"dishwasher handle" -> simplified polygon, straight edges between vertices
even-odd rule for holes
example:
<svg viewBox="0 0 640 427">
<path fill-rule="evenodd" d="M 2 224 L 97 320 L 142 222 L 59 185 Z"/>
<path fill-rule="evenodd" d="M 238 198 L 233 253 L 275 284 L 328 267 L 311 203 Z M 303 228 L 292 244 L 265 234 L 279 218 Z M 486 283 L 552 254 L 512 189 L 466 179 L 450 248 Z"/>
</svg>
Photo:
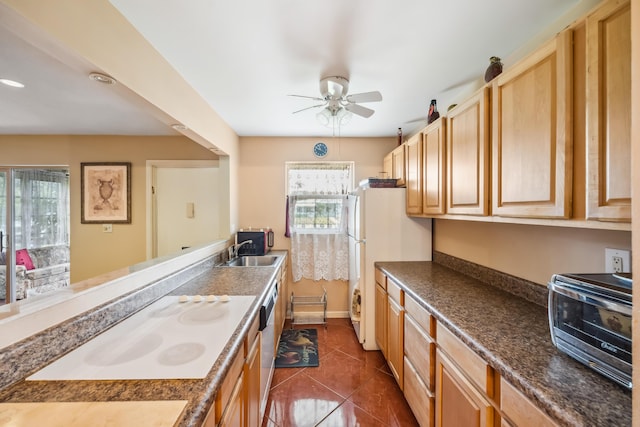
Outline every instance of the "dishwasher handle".
<svg viewBox="0 0 640 427">
<path fill-rule="evenodd" d="M 259 331 L 263 331 L 267 327 L 269 319 L 275 307 L 276 301 L 278 296 L 277 291 L 277 287 L 275 287 L 268 295 L 267 299 L 260 308 L 260 314 Z"/>
</svg>

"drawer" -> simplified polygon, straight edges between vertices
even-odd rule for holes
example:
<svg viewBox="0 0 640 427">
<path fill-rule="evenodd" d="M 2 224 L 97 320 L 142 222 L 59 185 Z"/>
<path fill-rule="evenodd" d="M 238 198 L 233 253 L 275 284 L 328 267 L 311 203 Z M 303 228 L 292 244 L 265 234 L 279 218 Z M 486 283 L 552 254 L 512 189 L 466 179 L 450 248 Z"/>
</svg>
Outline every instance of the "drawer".
<svg viewBox="0 0 640 427">
<path fill-rule="evenodd" d="M 423 382 L 409 359 L 404 357 L 404 396 L 420 426 L 430 426 L 434 425 L 435 404 L 434 397 L 428 388 Z"/>
<path fill-rule="evenodd" d="M 494 392 L 493 371 L 484 360 L 470 349 L 464 343 L 445 327 L 441 323 L 437 322 L 437 346 L 448 355 L 450 359 L 454 361 L 474 384 L 479 389 L 486 393 L 488 397 L 494 398 Z"/>
<path fill-rule="evenodd" d="M 501 377 L 500 385 L 501 391 L 500 405 L 503 413 L 515 427 L 522 426 L 555 427 L 558 425 L 546 415 L 541 409 L 536 406 L 522 393 Z"/>
<path fill-rule="evenodd" d="M 406 311 L 420 326 L 424 331 L 432 337 L 435 338 L 436 326 L 436 321 L 434 317 L 424 308 L 415 300 L 411 297 L 405 296 L 404 306 Z"/>
<path fill-rule="evenodd" d="M 401 306 L 404 306 L 404 291 L 391 279 L 387 278 L 387 292 L 390 297 Z"/>
<path fill-rule="evenodd" d="M 428 390 L 433 391 L 435 386 L 435 342 L 428 336 L 411 316 L 405 313 L 404 324 L 404 348 L 405 358 L 408 358 Z"/>
<path fill-rule="evenodd" d="M 386 290 L 387 286 L 387 276 L 379 269 L 375 269 L 375 280 L 382 288 Z"/>
</svg>

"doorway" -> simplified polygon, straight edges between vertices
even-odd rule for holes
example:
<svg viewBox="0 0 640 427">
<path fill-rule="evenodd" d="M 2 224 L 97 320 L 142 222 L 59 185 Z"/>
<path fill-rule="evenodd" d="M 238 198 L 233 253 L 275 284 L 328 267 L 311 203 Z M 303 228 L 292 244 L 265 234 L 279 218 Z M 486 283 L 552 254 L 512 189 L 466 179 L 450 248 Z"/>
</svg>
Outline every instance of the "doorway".
<svg viewBox="0 0 640 427">
<path fill-rule="evenodd" d="M 190 247 L 200 245 L 220 238 L 220 207 L 218 190 L 220 186 L 220 169 L 217 161 L 156 161 L 148 166 L 151 181 L 150 190 L 151 203 L 150 220 L 150 239 L 148 239 L 148 255 L 153 258 L 173 254 Z"/>
<path fill-rule="evenodd" d="M 70 229 L 69 200 L 69 173 L 67 168 L 0 167 L 0 304 L 11 303 L 35 293 L 43 293 L 69 284 L 70 271 L 69 256 Z M 51 277 L 47 277 L 44 270 L 38 273 L 37 281 L 30 276 L 30 271 L 38 268 L 48 267 L 51 260 L 61 263 L 57 269 L 51 269 Z"/>
</svg>

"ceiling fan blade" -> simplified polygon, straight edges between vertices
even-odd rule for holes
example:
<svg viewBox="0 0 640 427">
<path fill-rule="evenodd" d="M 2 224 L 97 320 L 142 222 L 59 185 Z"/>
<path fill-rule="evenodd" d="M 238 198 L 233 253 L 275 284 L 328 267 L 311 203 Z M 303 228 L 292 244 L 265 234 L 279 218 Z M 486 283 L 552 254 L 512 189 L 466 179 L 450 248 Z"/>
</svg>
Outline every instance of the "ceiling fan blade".
<svg viewBox="0 0 640 427">
<path fill-rule="evenodd" d="M 310 109 L 324 106 L 326 104 L 318 104 L 316 105 L 315 105 L 298 110 L 295 111 L 291 114 L 294 114 Z"/>
<path fill-rule="evenodd" d="M 374 110 L 367 108 L 357 104 L 349 103 L 343 107 L 347 110 L 357 115 L 367 118 L 371 116 L 374 112 Z"/>
<path fill-rule="evenodd" d="M 310 99 L 318 101 L 326 101 L 322 98 L 309 96 L 299 95 L 290 94 L 286 96 L 303 98 Z"/>
<path fill-rule="evenodd" d="M 360 93 L 349 95 L 346 98 L 347 102 L 356 103 L 377 102 L 382 101 L 382 97 L 381 93 L 377 91 L 372 92 Z"/>
</svg>

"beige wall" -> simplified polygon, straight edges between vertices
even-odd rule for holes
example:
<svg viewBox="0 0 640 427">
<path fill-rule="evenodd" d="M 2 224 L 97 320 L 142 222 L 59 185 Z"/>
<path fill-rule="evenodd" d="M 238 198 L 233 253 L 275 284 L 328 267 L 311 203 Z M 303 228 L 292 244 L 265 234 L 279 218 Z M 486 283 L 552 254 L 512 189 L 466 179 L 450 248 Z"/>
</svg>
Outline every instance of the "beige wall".
<svg viewBox="0 0 640 427">
<path fill-rule="evenodd" d="M 614 231 L 528 225 L 451 220 L 434 220 L 434 249 L 454 256 L 546 286 L 553 273 L 598 273 L 604 271 L 604 248 L 631 249 L 631 233 L 627 231 Z"/>
<path fill-rule="evenodd" d="M 0 165 L 29 165 L 33 166 L 62 165 L 68 166 L 70 170 L 71 216 L 71 281 L 75 282 L 140 262 L 146 259 L 146 161 L 150 159 L 157 160 L 211 160 L 217 157 L 208 150 L 185 137 L 90 136 L 0 136 Z M 113 224 L 113 233 L 104 233 L 100 224 L 81 224 L 80 211 L 80 163 L 85 162 L 110 162 L 132 162 L 131 180 L 132 190 L 132 224 Z"/>
<path fill-rule="evenodd" d="M 375 177 L 382 169 L 382 158 L 396 146 L 396 138 L 278 138 L 240 137 L 239 194 L 239 227 L 270 227 L 274 229 L 275 239 L 274 246 L 278 249 L 290 249 L 289 240 L 284 237 L 285 227 L 285 161 L 311 161 L 318 160 L 313 154 L 312 149 L 315 142 L 322 141 L 328 145 L 329 153 L 323 161 L 355 161 L 356 183 L 367 177 Z M 348 285 L 344 282 L 333 282 L 304 280 L 294 284 L 290 282 L 289 296 L 292 290 L 297 295 L 316 295 L 322 293 L 322 286 L 326 287 L 328 294 L 328 312 L 346 312 L 348 303 Z"/>
</svg>

